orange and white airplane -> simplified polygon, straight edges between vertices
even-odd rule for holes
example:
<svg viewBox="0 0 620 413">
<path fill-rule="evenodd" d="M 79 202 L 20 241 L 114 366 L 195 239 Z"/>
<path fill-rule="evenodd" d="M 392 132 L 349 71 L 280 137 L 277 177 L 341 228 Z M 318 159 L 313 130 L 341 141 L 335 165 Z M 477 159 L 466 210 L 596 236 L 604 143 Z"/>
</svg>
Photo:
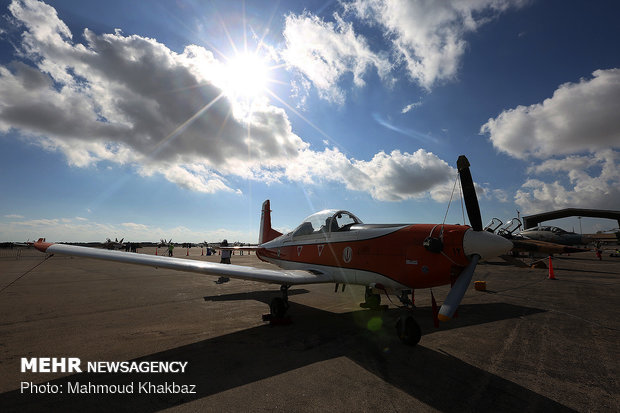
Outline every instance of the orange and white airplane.
<svg viewBox="0 0 620 413">
<path fill-rule="evenodd" d="M 287 234 L 282 234 L 271 227 L 270 200 L 263 202 L 258 246 L 252 247 L 260 259 L 277 265 L 281 270 L 274 270 L 168 257 L 137 254 L 60 244 L 47 243 L 43 238 L 34 244 L 42 252 L 87 257 L 185 271 L 279 284 L 282 295 L 274 298 L 270 303 L 271 317 L 283 318 L 288 308 L 288 289 L 294 285 L 322 283 L 349 284 L 366 286 L 365 302 L 360 305 L 367 308 L 378 308 L 380 304 L 380 292 L 397 295 L 405 307 L 410 307 L 412 302 L 408 295 L 417 289 L 453 284 L 437 316 L 441 320 L 446 321 L 452 317 L 471 282 L 475 267 L 481 258 L 490 258 L 504 254 L 512 248 L 512 243 L 504 238 L 483 230 L 479 208 L 467 158 L 461 155 L 457 163 L 467 211 L 472 226 L 435 224 L 365 224 L 352 213 L 342 210 L 324 210 L 307 217 L 295 230 Z M 408 344 L 416 345 L 421 337 L 420 327 L 408 311 L 397 322 L 398 336 Z"/>
</svg>

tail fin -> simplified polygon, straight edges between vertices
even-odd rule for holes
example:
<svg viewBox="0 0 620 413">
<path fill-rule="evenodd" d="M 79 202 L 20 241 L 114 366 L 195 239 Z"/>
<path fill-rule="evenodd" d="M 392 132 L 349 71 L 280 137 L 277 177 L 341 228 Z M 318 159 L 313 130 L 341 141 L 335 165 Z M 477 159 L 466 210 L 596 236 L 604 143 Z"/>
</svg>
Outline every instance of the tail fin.
<svg viewBox="0 0 620 413">
<path fill-rule="evenodd" d="M 271 201 L 267 200 L 263 203 L 262 207 L 259 238 L 258 242 L 261 244 L 267 242 L 276 238 L 283 234 L 275 230 L 271 227 L 270 202 Z"/>
</svg>

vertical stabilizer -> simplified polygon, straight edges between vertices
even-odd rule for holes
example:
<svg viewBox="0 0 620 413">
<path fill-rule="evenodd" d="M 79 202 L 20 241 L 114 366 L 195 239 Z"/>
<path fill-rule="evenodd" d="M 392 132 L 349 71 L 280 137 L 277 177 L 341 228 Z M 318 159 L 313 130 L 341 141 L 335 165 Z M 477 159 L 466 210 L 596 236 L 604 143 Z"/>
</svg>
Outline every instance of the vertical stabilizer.
<svg viewBox="0 0 620 413">
<path fill-rule="evenodd" d="M 261 244 L 267 242 L 276 238 L 282 235 L 281 233 L 271 228 L 270 202 L 269 200 L 265 200 L 262 206 L 259 237 L 258 243 Z"/>
</svg>

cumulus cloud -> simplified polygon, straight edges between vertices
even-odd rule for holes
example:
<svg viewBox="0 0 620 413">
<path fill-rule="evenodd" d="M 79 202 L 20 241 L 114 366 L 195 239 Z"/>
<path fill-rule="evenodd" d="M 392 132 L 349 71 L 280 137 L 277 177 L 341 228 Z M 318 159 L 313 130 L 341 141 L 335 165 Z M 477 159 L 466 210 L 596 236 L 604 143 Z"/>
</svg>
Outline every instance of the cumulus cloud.
<svg viewBox="0 0 620 413">
<path fill-rule="evenodd" d="M 240 192 L 230 185 L 231 177 L 274 182 L 286 180 L 310 183 L 325 181 L 340 183 L 350 190 L 364 191 L 381 200 L 396 200 L 429 195 L 449 176 L 450 167 L 435 155 L 421 150 L 411 154 L 397 151 L 375 154 L 370 161 L 352 159 L 335 149 L 311 150 L 310 145 L 294 133 L 286 112 L 264 100 L 255 100 L 251 111 L 240 110 L 236 102 L 225 93 L 226 66 L 207 49 L 194 45 L 186 46 L 182 53 L 176 53 L 157 40 L 136 35 L 124 35 L 119 29 L 113 33 L 97 34 L 87 28 L 83 32 L 84 43 L 79 43 L 52 6 L 33 0 L 14 0 L 9 7 L 21 36 L 13 41 L 17 46 L 16 61 L 0 68 L 0 135 L 26 137 L 46 150 L 63 152 L 71 166 L 86 167 L 103 161 L 134 166 L 137 173 L 146 176 L 157 174 L 184 188 L 207 193 L 223 191 Z M 307 77 L 336 99 L 339 93 L 332 85 L 346 73 L 352 73 L 354 84 L 363 85 L 363 74 L 373 66 L 382 77 L 390 70 L 386 62 L 370 51 L 363 39 L 355 35 L 351 26 L 336 15 L 337 24 L 327 23 L 306 14 L 287 17 L 288 40 L 305 33 L 306 49 L 296 50 L 291 39 L 290 61 L 318 51 L 325 64 L 309 59 Z"/>
<path fill-rule="evenodd" d="M 546 99 L 542 102 L 528 106 L 520 106 L 502 112 L 499 116 L 491 119 L 481 127 L 481 133 L 488 134 L 493 145 L 499 150 L 519 159 L 531 157 L 541 158 L 585 152 L 593 152 L 611 147 L 620 149 L 620 69 L 596 70 L 591 79 L 582 79 L 577 83 L 565 83 L 556 90 L 551 98 Z"/>
<path fill-rule="evenodd" d="M 74 44 L 68 27 L 57 17 L 54 9 L 46 4 L 29 0 L 12 2 L 10 9 L 16 20 L 25 28 L 19 52 L 30 65 L 20 61 L 0 69 L 0 133 L 16 128 L 24 135 L 35 137 L 43 148 L 63 151 L 71 165 L 86 166 L 104 160 L 120 163 L 139 163 L 145 175 L 159 169 L 172 181 L 192 189 L 207 192 L 224 189 L 223 179 L 199 175 L 198 169 L 228 173 L 235 168 L 251 166 L 257 158 L 279 163 L 292 158 L 307 145 L 293 133 L 286 114 L 281 109 L 266 105 L 255 108 L 251 118 L 240 119 L 234 116 L 232 103 L 217 84 L 222 64 L 216 60 L 211 52 L 198 46 L 187 46 L 182 54 L 177 54 L 155 40 L 138 36 L 124 36 L 120 33 L 97 35 L 86 28 L 84 32 L 85 44 Z M 247 143 L 249 127 L 252 144 Z"/>
<path fill-rule="evenodd" d="M 516 193 L 515 200 L 519 206 L 528 211 L 537 212 L 566 208 L 589 208 L 617 210 L 620 203 L 620 152 L 608 149 L 591 154 L 580 156 L 571 156 L 561 159 L 551 159 L 530 168 L 529 172 L 536 177 L 528 179 Z"/>
<path fill-rule="evenodd" d="M 354 0 L 346 4 L 347 9 L 359 17 L 384 29 L 386 34 L 393 44 L 394 53 L 398 59 L 404 62 L 411 78 L 428 90 L 438 81 L 453 79 L 456 75 L 467 44 L 465 37 L 467 33 L 476 31 L 479 27 L 509 8 L 522 6 L 527 0 L 473 0 L 439 1 L 389 0 Z"/>
<path fill-rule="evenodd" d="M 533 159 L 541 161 L 530 166 L 526 171 L 530 176 L 517 192 L 515 198 L 518 205 L 529 211 L 537 212 L 561 208 L 574 207 L 616 209 L 620 202 L 620 156 L 620 144 L 620 69 L 596 70 L 591 79 L 582 79 L 576 83 L 567 83 L 558 87 L 553 96 L 540 103 L 507 110 L 481 127 L 481 133 L 488 134 L 493 145 L 499 150 L 519 159 Z"/>
<path fill-rule="evenodd" d="M 338 84 L 346 74 L 352 74 L 354 85 L 358 87 L 364 86 L 365 82 L 363 76 L 372 66 L 376 69 L 380 77 L 385 78 L 391 69 L 390 64 L 386 58 L 371 51 L 363 37 L 355 34 L 352 24 L 346 22 L 336 13 L 334 17 L 336 23 L 324 21 L 316 16 L 304 11 L 301 15 L 290 14 L 286 17 L 283 35 L 286 41 L 286 47 L 282 53 L 282 57 L 288 66 L 302 73 L 317 89 L 322 98 L 340 104 L 344 103 L 345 93 Z"/>
<path fill-rule="evenodd" d="M 311 177 L 328 177 L 333 180 L 344 183 L 347 189 L 368 192 L 375 199 L 386 201 L 398 201 L 426 196 L 441 202 L 447 201 L 443 191 L 452 183 L 457 172 L 445 162 L 432 153 L 421 149 L 411 154 L 395 150 L 388 154 L 382 151 L 378 153 L 369 161 L 350 159 L 336 149 L 327 148 L 322 152 L 307 152 L 298 158 L 298 162 L 291 164 L 287 170 L 287 175 L 292 176 L 296 179 L 310 183 Z"/>
</svg>

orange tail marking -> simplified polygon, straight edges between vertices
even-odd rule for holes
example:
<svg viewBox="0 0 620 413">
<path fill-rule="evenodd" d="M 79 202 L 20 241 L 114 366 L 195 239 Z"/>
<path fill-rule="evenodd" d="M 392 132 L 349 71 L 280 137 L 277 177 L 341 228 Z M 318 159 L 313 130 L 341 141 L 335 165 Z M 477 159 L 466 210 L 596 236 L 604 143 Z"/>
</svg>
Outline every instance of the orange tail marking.
<svg viewBox="0 0 620 413">
<path fill-rule="evenodd" d="M 278 237 L 283 234 L 275 230 L 271 227 L 270 202 L 269 200 L 265 200 L 262 206 L 261 218 L 259 238 L 259 244 L 265 243 Z"/>
</svg>

